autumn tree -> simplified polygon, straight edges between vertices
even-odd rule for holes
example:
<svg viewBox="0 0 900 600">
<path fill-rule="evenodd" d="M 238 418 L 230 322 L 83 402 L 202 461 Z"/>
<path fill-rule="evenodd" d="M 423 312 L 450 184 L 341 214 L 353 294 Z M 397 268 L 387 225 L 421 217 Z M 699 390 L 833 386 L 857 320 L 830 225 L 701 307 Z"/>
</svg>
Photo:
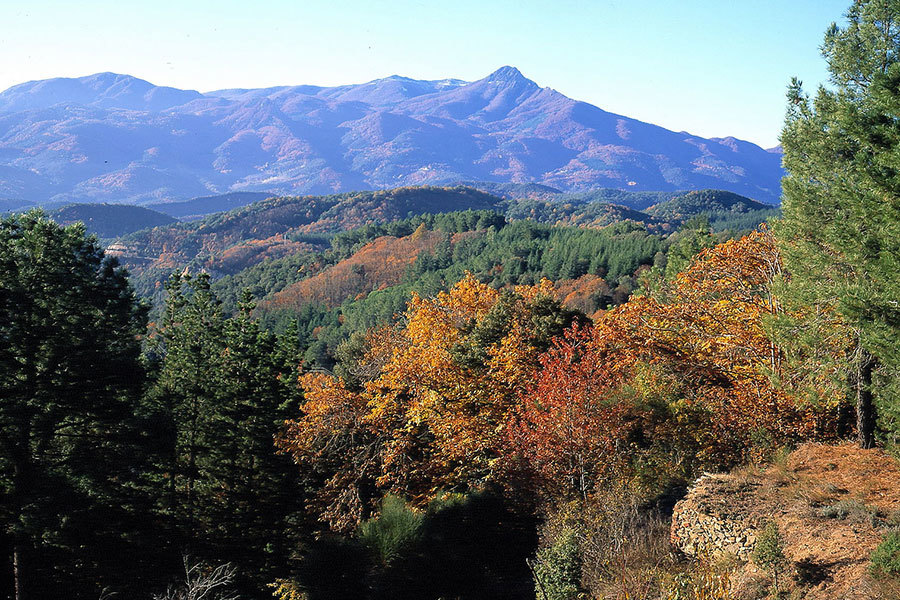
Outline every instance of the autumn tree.
<svg viewBox="0 0 900 600">
<path fill-rule="evenodd" d="M 319 512 L 336 530 L 348 529 L 367 516 L 373 501 L 388 491 L 424 503 L 441 490 L 461 490 L 492 478 L 502 446 L 501 430 L 517 400 L 518 391 L 532 379 L 538 355 L 579 316 L 554 300 L 550 282 L 503 291 L 484 285 L 469 274 L 449 290 L 427 299 L 413 294 L 401 325 L 371 330 L 362 348 L 353 351 L 358 363 L 344 369 L 353 376 L 349 382 L 327 374 L 311 373 L 301 379 L 306 399 L 301 417 L 288 423 L 278 445 L 304 467 L 311 467 L 319 482 Z"/>
<path fill-rule="evenodd" d="M 539 490 L 551 497 L 587 497 L 612 471 L 621 476 L 626 465 L 640 470 L 652 463 L 667 477 L 689 477 L 699 469 L 733 464 L 752 455 L 755 446 L 826 434 L 834 429 L 827 414 L 799 408 L 794 399 L 771 384 L 769 376 L 782 370 L 782 354 L 765 333 L 764 319 L 780 310 L 772 293 L 772 282 L 780 270 L 780 258 L 770 233 L 761 231 L 704 251 L 657 297 L 636 297 L 600 317 L 592 331 L 571 332 L 546 355 L 533 383 L 527 386 L 509 429 L 513 456 L 521 457 L 532 470 Z"/>
<path fill-rule="evenodd" d="M 662 301 L 651 298 L 636 298 L 611 315 L 608 322 L 641 349 L 641 361 L 651 366 L 662 366 L 662 372 L 680 388 L 688 401 L 708 412 L 711 437 L 704 445 L 702 456 L 719 463 L 733 461 L 753 447 L 752 437 L 760 435 L 782 441 L 813 434 L 820 422 L 801 420 L 793 399 L 771 384 L 769 377 L 782 371 L 782 354 L 766 333 L 764 320 L 780 311 L 772 286 L 781 269 L 781 259 L 771 234 L 762 230 L 702 252 L 689 267 L 677 276 Z"/>
<path fill-rule="evenodd" d="M 627 369 L 632 363 L 600 348 L 603 333 L 587 328 L 579 328 L 569 332 L 543 357 L 535 381 L 525 389 L 507 428 L 509 446 L 506 461 L 513 459 L 507 474 L 513 473 L 514 486 L 529 485 L 516 479 L 517 461 L 522 459 L 537 480 L 537 490 L 547 499 L 575 497 L 586 499 L 604 479 L 612 475 L 621 464 L 617 461 L 616 452 L 629 427 L 627 416 L 633 407 L 616 394 L 624 379 L 623 369 Z"/>
<path fill-rule="evenodd" d="M 871 448 L 875 440 L 875 399 L 896 416 L 897 379 L 900 363 L 897 341 L 900 336 L 900 211 L 900 84 L 900 1 L 857 0 L 848 8 L 846 26 L 831 25 L 821 49 L 829 70 L 831 87 L 821 87 L 811 100 L 796 79 L 789 88 L 787 116 L 782 136 L 787 177 L 783 180 L 783 219 L 776 229 L 789 275 L 782 288 L 785 303 L 798 307 L 797 318 L 780 322 L 783 339 L 809 342 L 800 354 L 817 359 L 816 346 L 822 338 L 847 337 L 846 353 L 839 366 L 856 401 L 858 440 L 861 447 Z M 835 364 L 822 363 L 820 370 L 835 369 Z M 810 330 L 819 335 L 803 334 Z"/>
</svg>

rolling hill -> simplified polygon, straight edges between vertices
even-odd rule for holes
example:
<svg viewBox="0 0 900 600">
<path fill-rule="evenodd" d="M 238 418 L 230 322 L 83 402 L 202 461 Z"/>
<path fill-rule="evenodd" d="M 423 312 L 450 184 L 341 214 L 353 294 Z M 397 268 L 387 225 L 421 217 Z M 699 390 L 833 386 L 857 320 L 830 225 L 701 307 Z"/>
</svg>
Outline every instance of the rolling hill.
<svg viewBox="0 0 900 600">
<path fill-rule="evenodd" d="M 153 203 L 236 192 L 264 192 L 281 195 L 326 194 L 354 190 L 471 181 L 528 184 L 570 192 L 602 187 L 642 191 L 718 188 L 766 202 L 779 201 L 780 155 L 734 138 L 708 139 L 672 131 L 600 109 L 529 80 L 513 67 L 504 67 L 475 82 L 452 80 L 423 81 L 394 76 L 358 85 L 322 87 L 308 85 L 202 93 L 158 86 L 128 75 L 105 73 L 74 79 L 54 79 L 24 83 L 0 93 L 0 196 L 35 202 L 90 202 Z"/>
<path fill-rule="evenodd" d="M 185 221 L 195 219 L 209 214 L 231 210 L 271 197 L 272 195 L 265 192 L 234 192 L 226 194 L 200 197 L 180 202 L 170 202 L 150 204 L 146 207 Z"/>
<path fill-rule="evenodd" d="M 211 215 L 199 221 L 149 229 L 125 236 L 109 247 L 110 251 L 118 255 L 137 273 L 153 267 L 168 269 L 186 265 L 221 273 L 233 273 L 268 258 L 273 258 L 327 243 L 328 235 L 369 224 L 396 221 L 413 214 L 430 214 L 469 210 L 502 210 L 504 200 L 471 188 L 450 188 L 424 187 L 306 197 L 274 197 L 226 212 Z"/>
<path fill-rule="evenodd" d="M 769 218 L 780 216 L 780 208 L 772 205 L 760 203 L 734 193 L 720 190 L 698 190 L 678 195 L 649 207 L 644 212 L 655 219 L 669 223 L 673 226 L 677 226 L 694 217 L 705 217 L 715 231 L 720 231 L 726 228 L 739 229 L 748 229 Z"/>
<path fill-rule="evenodd" d="M 14 211 L 25 210 L 34 206 L 31 202 L 13 199 L 0 199 L 0 211 Z"/>
<path fill-rule="evenodd" d="M 68 225 L 79 221 L 84 223 L 89 233 L 93 233 L 102 239 L 109 239 L 119 237 L 139 230 L 176 223 L 177 219 L 165 214 L 143 207 L 113 204 L 73 204 L 48 212 L 49 217 L 62 225 Z"/>
<path fill-rule="evenodd" d="M 683 220 L 701 214 L 712 212 L 729 212 L 737 214 L 769 209 L 773 207 L 730 192 L 718 190 L 703 190 L 690 192 L 684 194 L 648 207 L 645 212 L 654 217 L 666 220 Z"/>
<path fill-rule="evenodd" d="M 681 219 L 661 217 L 602 200 L 610 196 L 638 206 L 654 200 L 663 208 L 666 202 L 678 203 L 683 193 L 652 193 L 603 190 L 582 194 L 554 193 L 536 198 L 506 199 L 469 187 L 430 187 L 426 186 L 320 196 L 274 197 L 194 221 L 151 227 L 121 237 L 107 247 L 108 252 L 119 257 L 132 273 L 132 279 L 141 295 L 152 296 L 174 270 L 208 271 L 216 278 L 234 276 L 236 288 L 250 287 L 262 297 L 331 266 L 322 262 L 321 253 L 337 248 L 341 250 L 330 257 L 340 261 L 382 236 L 405 238 L 422 222 L 434 226 L 435 215 L 455 214 L 449 231 L 485 230 L 514 221 L 530 221 L 553 226 L 598 229 L 617 224 L 627 225 L 625 231 L 640 230 L 647 235 L 664 235 L 677 229 Z M 727 192 L 708 190 L 690 194 L 682 203 L 706 214 L 716 231 L 751 229 L 771 215 L 774 208 Z M 337 273 L 343 282 L 349 277 L 369 285 L 373 283 L 364 273 L 349 271 L 352 261 Z M 746 212 L 733 212 L 720 210 L 728 202 Z M 262 264 L 269 272 L 262 276 L 254 270 Z M 386 244 L 383 249 L 405 247 Z M 525 228 L 523 235 L 530 236 L 534 233 Z"/>
<path fill-rule="evenodd" d="M 88 232 L 107 240 L 117 238 L 144 229 L 177 223 L 178 219 L 147 207 L 120 204 L 98 203 L 80 203 L 70 204 L 46 203 L 39 205 L 17 200 L 0 200 L 0 212 L 22 212 L 37 208 L 44 210 L 51 219 L 63 225 L 69 225 L 80 221 L 85 224 Z"/>
</svg>

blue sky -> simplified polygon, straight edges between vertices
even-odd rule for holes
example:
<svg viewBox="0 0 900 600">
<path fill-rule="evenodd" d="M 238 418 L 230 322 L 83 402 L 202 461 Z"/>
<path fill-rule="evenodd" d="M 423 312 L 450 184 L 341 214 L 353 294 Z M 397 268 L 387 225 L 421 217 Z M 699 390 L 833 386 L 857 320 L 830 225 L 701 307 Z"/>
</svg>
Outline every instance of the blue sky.
<svg viewBox="0 0 900 600">
<path fill-rule="evenodd" d="M 850 0 L 553 0 L 348 1 L 292 0 L 160 0 L 142 2 L 95 0 L 15 0 L 0 2 L 0 89 L 29 80 L 107 71 L 132 74 L 158 84 L 206 91 L 226 87 L 255 87 L 304 83 L 326 85 L 363 82 L 395 73 L 425 80 L 452 77 L 475 80 L 504 65 L 513 65 L 541 85 L 620 114 L 706 137 L 731 135 L 769 147 L 776 144 L 784 112 L 784 93 L 791 76 L 798 75 L 810 88 L 825 80 L 827 74 L 818 50 L 825 28 L 844 13 Z"/>
</svg>

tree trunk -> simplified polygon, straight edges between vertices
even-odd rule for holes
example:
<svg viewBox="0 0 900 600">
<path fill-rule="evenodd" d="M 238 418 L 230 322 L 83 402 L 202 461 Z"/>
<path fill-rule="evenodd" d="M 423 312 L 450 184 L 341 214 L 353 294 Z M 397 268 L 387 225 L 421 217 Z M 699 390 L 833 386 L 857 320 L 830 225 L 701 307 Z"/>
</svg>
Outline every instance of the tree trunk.
<svg viewBox="0 0 900 600">
<path fill-rule="evenodd" d="M 15 600 L 26 600 L 27 596 L 25 578 L 24 555 L 24 546 L 19 542 L 15 542 L 13 550 L 13 571 Z"/>
<path fill-rule="evenodd" d="M 860 448 L 867 449 L 873 448 L 875 443 L 874 435 L 875 429 L 875 409 L 871 390 L 872 376 L 875 366 L 875 358 L 865 350 L 861 349 L 858 354 L 856 385 L 857 436 Z"/>
<path fill-rule="evenodd" d="M 11 453 L 12 463 L 12 482 L 11 503 L 16 526 L 12 534 L 12 560 L 14 596 L 15 600 L 26 600 L 29 596 L 28 592 L 29 586 L 28 576 L 29 558 L 27 549 L 30 544 L 30 538 L 24 531 L 24 517 L 25 507 L 29 502 L 29 495 L 34 487 L 32 475 L 33 471 L 27 452 L 29 445 L 29 437 L 26 433 L 32 428 L 20 425 L 19 430 L 18 442 Z M 31 425 L 26 417 L 21 420 Z"/>
</svg>

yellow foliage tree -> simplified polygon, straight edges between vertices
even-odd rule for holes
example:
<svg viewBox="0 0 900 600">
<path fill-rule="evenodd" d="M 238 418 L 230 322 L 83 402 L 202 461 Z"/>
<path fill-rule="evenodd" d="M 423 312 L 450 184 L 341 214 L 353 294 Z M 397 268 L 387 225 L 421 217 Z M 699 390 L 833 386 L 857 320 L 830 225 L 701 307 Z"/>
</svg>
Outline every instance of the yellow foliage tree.
<svg viewBox="0 0 900 600">
<path fill-rule="evenodd" d="M 540 352 L 577 317 L 555 300 L 551 282 L 499 291 L 468 274 L 450 289 L 430 299 L 413 294 L 401 325 L 370 331 L 367 342 L 368 350 L 356 371 L 370 374 L 359 391 L 350 390 L 339 378 L 321 374 L 303 376 L 301 382 L 307 398 L 301 418 L 289 422 L 277 443 L 300 464 L 321 470 L 323 483 L 319 491 L 320 512 L 335 529 L 346 528 L 366 516 L 366 510 L 380 494 L 390 492 L 424 504 L 440 490 L 459 490 L 491 479 L 503 445 L 502 431 L 516 403 L 519 391 L 533 380 Z"/>
</svg>

